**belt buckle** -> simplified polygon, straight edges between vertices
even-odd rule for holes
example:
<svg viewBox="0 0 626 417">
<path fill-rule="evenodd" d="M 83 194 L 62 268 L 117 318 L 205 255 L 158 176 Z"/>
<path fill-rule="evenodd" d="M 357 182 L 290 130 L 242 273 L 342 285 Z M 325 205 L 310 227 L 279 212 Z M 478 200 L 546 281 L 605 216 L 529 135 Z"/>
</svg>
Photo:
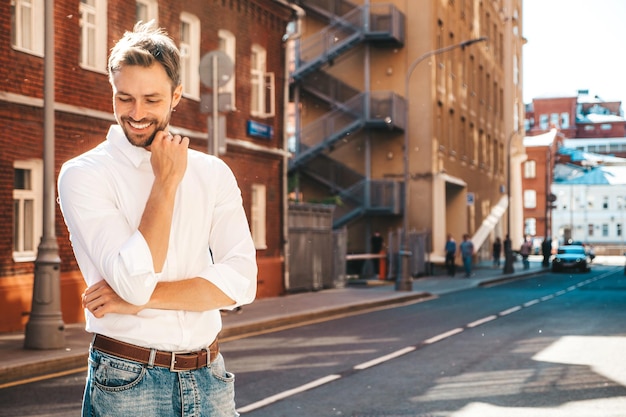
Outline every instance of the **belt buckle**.
<svg viewBox="0 0 626 417">
<path fill-rule="evenodd" d="M 179 355 L 188 354 L 188 352 L 182 352 L 178 351 L 180 352 L 171 352 L 171 356 L 170 369 L 171 372 L 176 372 L 178 373 L 188 371 L 188 370 L 179 369 L 175 369 L 176 363 L 176 355 Z"/>
</svg>

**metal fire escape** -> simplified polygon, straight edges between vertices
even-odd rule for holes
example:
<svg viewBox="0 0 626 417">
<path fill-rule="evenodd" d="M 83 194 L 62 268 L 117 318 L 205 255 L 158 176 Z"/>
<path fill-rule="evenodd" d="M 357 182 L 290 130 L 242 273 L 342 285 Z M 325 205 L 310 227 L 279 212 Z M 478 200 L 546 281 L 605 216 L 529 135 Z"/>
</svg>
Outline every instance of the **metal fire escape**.
<svg viewBox="0 0 626 417">
<path fill-rule="evenodd" d="M 335 209 L 334 227 L 340 227 L 364 215 L 402 215 L 403 184 L 397 181 L 384 179 L 374 180 L 353 170 L 331 157 L 332 150 L 357 136 L 360 131 L 369 129 L 389 131 L 402 131 L 405 127 L 405 100 L 391 91 L 362 92 L 331 76 L 323 70 L 343 55 L 365 42 L 379 46 L 397 48 L 403 46 L 405 18 L 393 5 L 385 4 L 358 6 L 344 0 L 301 0 L 297 3 L 310 14 L 328 22 L 328 26 L 310 37 L 300 40 L 297 48 L 295 70 L 291 73 L 292 85 L 326 103 L 331 110 L 316 120 L 303 127 L 296 133 L 297 137 L 295 153 L 289 164 L 289 173 L 298 172 L 325 186 L 331 194 L 340 197 L 343 205 Z"/>
</svg>

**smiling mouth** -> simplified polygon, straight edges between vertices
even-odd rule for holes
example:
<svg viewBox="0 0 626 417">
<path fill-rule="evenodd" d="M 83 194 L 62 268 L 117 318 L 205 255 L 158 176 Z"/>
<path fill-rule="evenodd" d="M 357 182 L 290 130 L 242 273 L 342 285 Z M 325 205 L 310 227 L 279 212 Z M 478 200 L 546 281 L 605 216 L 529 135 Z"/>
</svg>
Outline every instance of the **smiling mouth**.
<svg viewBox="0 0 626 417">
<path fill-rule="evenodd" d="M 133 122 L 129 120 L 128 123 L 133 129 L 140 130 L 146 129 L 153 124 L 151 122 L 141 123 L 139 123 Z"/>
</svg>

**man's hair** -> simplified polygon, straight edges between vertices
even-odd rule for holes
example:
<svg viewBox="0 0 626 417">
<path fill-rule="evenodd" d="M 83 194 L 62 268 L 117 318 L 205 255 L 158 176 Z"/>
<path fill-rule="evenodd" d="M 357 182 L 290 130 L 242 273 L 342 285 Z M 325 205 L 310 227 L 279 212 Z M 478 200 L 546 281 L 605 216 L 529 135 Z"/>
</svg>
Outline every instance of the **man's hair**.
<svg viewBox="0 0 626 417">
<path fill-rule="evenodd" d="M 124 66 L 131 66 L 136 65 L 144 67 L 151 67 L 156 61 L 162 65 L 171 81 L 173 90 L 181 83 L 180 74 L 180 53 L 174 42 L 162 28 L 158 28 L 153 20 L 147 23 L 139 22 L 135 25 L 132 32 L 125 32 L 124 36 L 119 40 L 111 50 L 109 57 L 107 69 L 109 76 L 109 80 L 112 81 L 113 74 L 118 71 Z"/>
</svg>

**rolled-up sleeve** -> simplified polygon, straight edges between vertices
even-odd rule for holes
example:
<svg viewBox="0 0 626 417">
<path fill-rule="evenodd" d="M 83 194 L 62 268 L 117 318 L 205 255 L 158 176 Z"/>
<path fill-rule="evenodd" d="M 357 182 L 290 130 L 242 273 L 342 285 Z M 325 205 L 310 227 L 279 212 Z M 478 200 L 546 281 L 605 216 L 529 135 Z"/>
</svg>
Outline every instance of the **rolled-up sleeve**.
<svg viewBox="0 0 626 417">
<path fill-rule="evenodd" d="M 199 275 L 213 283 L 228 296 L 235 301 L 235 306 L 251 303 L 256 296 L 257 276 L 256 250 L 251 235 L 247 218 L 243 207 L 241 193 L 233 173 L 222 161 L 217 161 L 218 179 L 216 190 L 216 202 L 212 217 L 209 241 L 214 264 L 206 267 Z"/>
<path fill-rule="evenodd" d="M 130 224 L 128 217 L 121 212 L 116 194 L 104 175 L 92 166 L 70 161 L 62 167 L 58 180 L 59 204 L 68 229 L 77 260 L 87 284 L 92 285 L 103 278 L 121 298 L 130 303 L 140 305 L 147 303 L 158 281 L 158 276 L 154 272 L 151 254 L 146 241 L 137 229 L 137 225 Z"/>
</svg>

